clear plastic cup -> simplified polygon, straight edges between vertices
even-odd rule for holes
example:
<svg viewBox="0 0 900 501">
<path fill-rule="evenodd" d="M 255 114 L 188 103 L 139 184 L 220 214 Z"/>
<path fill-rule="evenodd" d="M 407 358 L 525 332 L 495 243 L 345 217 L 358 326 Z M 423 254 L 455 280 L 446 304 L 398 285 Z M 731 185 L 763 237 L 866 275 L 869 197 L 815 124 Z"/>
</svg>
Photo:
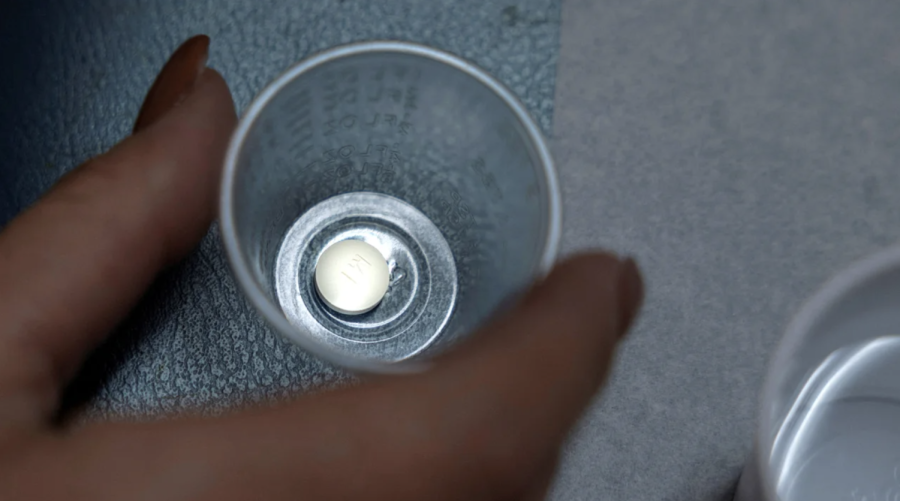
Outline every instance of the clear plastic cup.
<svg viewBox="0 0 900 501">
<path fill-rule="evenodd" d="M 520 102 L 504 86 L 472 64 L 432 48 L 401 42 L 368 42 L 339 47 L 311 57 L 286 72 L 260 94 L 240 122 L 227 154 L 221 193 L 221 230 L 230 262 L 242 290 L 270 325 L 305 349 L 342 366 L 367 371 L 407 370 L 409 360 L 421 360 L 453 343 L 511 302 L 554 263 L 561 227 L 561 205 L 554 167 L 545 139 Z M 390 268 L 390 288 L 376 308 L 362 315 L 344 315 L 330 309 L 317 295 L 313 279 L 318 258 L 328 246 L 347 239 L 361 240 L 381 251 Z"/>
<path fill-rule="evenodd" d="M 772 360 L 761 398 L 761 409 L 754 453 L 741 478 L 736 499 L 744 501 L 900 501 L 900 247 L 894 247 L 855 264 L 827 283 L 802 309 L 791 323 Z"/>
</svg>

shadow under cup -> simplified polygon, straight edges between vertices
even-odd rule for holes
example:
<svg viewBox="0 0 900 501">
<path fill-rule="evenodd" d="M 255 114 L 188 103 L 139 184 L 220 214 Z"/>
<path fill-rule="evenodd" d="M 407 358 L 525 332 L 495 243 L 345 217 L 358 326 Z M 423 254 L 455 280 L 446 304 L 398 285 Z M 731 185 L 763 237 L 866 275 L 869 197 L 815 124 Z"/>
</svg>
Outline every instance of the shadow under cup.
<svg viewBox="0 0 900 501">
<path fill-rule="evenodd" d="M 227 154 L 221 197 L 221 227 L 230 262 L 244 292 L 271 325 L 304 348 L 344 367 L 375 371 L 402 370 L 410 365 L 397 362 L 425 357 L 457 341 L 511 302 L 554 262 L 560 229 L 560 200 L 552 159 L 539 129 L 510 92 L 478 68 L 454 56 L 427 47 L 397 42 L 374 42 L 338 47 L 298 64 L 262 92 L 243 117 Z M 317 296 L 313 279 L 317 259 L 328 246 L 346 239 L 360 239 L 380 250 L 392 273 L 387 294 L 373 311 L 355 317 L 331 311 Z"/>
</svg>

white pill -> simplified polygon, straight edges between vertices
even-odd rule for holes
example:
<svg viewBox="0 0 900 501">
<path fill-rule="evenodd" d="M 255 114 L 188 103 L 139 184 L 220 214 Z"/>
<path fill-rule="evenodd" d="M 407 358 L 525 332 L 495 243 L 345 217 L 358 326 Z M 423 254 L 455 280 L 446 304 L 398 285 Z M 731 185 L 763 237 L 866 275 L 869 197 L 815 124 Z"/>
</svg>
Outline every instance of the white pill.
<svg viewBox="0 0 900 501">
<path fill-rule="evenodd" d="M 316 265 L 315 276 L 316 288 L 321 299 L 332 309 L 342 314 L 357 315 L 365 313 L 377 306 L 387 292 L 390 278 L 389 267 L 383 255 L 373 246 L 360 240 L 345 240 L 329 246 L 321 255 Z"/>
</svg>

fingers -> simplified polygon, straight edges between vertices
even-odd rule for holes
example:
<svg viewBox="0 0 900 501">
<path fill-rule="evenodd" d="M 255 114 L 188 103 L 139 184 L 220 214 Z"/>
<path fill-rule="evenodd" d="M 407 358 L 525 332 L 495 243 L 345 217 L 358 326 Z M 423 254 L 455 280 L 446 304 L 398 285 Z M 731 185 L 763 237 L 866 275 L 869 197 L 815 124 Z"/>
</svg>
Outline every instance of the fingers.
<svg viewBox="0 0 900 501">
<path fill-rule="evenodd" d="M 168 61 L 149 90 L 138 116 L 134 128 L 135 133 L 158 121 L 173 108 L 184 100 L 206 68 L 210 39 L 204 35 L 198 35 L 184 42 L 170 57 Z"/>
<path fill-rule="evenodd" d="M 154 424 L 101 426 L 83 430 L 49 449 L 39 462 L 19 461 L 15 475 L 34 486 L 37 499 L 65 492 L 69 499 L 126 499 L 138 492 L 149 498 L 208 500 L 268 499 L 276 501 L 301 498 L 389 500 L 514 499 L 527 495 L 538 496 L 548 483 L 560 442 L 603 379 L 616 344 L 640 305 L 642 286 L 635 266 L 606 255 L 579 257 L 562 265 L 526 299 L 520 308 L 481 331 L 473 342 L 442 360 L 434 371 L 416 376 L 381 379 L 370 384 L 308 398 L 279 409 L 248 412 L 218 420 L 186 420 Z M 59 474 L 52 485 L 40 481 L 51 469 Z"/>
<path fill-rule="evenodd" d="M 518 499 L 520 501 L 545 501 L 553 483 L 556 471 L 556 457 L 552 463 L 541 471 L 538 474 L 524 492 Z"/>
<path fill-rule="evenodd" d="M 223 154 L 236 120 L 233 104 L 224 80 L 212 70 L 202 70 L 206 58 L 203 38 L 176 53 L 173 65 L 166 66 L 149 95 L 136 128 L 143 129 L 108 152 L 71 172 L 38 203 L 7 226 L 0 237 L 0 351 L 6 353 L 0 372 L 0 394 L 6 403 L 15 400 L 10 394 L 15 388 L 28 388 L 27 399 L 41 392 L 40 402 L 56 402 L 52 392 L 74 371 L 84 355 L 128 312 L 161 268 L 188 252 L 206 232 L 214 213 L 214 201 Z"/>
<path fill-rule="evenodd" d="M 610 255 L 600 254 L 576 257 L 558 266 L 548 279 L 531 293 L 520 307 L 484 330 L 474 342 L 454 354 L 430 375 L 432 379 L 416 398 L 438 400 L 433 405 L 445 405 L 445 413 L 456 413 L 460 420 L 447 428 L 453 440 L 479 451 L 486 469 L 495 468 L 489 476 L 515 486 L 537 474 L 537 459 L 553 454 L 605 378 L 616 346 L 630 326 L 643 301 L 643 283 L 633 259 L 621 261 Z M 464 429 L 466 434 L 453 435 Z"/>
</svg>

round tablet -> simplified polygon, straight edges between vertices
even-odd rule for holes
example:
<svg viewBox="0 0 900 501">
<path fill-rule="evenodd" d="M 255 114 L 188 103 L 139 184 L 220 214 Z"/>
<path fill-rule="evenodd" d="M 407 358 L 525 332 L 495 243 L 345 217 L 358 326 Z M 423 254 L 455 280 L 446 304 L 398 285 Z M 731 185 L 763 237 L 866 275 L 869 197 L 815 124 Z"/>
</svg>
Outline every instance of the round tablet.
<svg viewBox="0 0 900 501">
<path fill-rule="evenodd" d="M 329 246 L 319 257 L 315 271 L 315 282 L 317 291 L 321 299 L 332 309 L 342 314 L 357 315 L 368 312 L 380 303 L 387 291 L 390 277 L 388 264 L 380 252 L 373 246 L 360 240 L 345 240 Z"/>
</svg>

